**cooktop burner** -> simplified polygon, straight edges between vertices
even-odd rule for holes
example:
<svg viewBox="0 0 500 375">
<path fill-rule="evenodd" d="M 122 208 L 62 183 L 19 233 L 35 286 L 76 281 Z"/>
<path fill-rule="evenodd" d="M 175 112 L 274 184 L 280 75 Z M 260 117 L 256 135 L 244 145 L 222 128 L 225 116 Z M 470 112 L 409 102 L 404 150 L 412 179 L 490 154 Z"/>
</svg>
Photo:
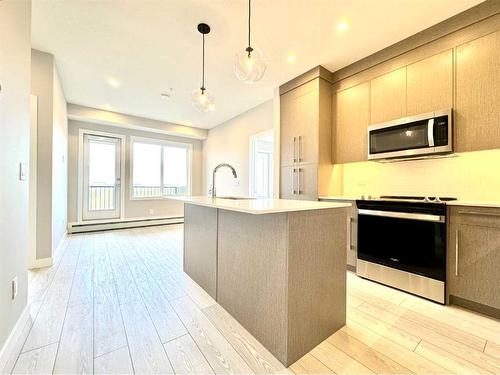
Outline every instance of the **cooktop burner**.
<svg viewBox="0 0 500 375">
<path fill-rule="evenodd" d="M 399 201 L 411 201 L 429 203 L 443 203 L 456 200 L 458 199 L 455 197 L 444 197 L 422 196 L 404 196 L 388 195 L 384 195 L 379 197 L 374 197 L 368 196 L 368 200 L 376 200 Z"/>
</svg>

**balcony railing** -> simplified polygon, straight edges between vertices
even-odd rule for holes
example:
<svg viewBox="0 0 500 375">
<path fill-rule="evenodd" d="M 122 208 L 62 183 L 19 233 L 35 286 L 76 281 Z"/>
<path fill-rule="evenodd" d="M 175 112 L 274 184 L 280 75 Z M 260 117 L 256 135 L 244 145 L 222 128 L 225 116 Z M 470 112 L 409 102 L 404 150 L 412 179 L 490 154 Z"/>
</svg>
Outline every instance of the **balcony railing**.
<svg viewBox="0 0 500 375">
<path fill-rule="evenodd" d="M 90 211 L 103 210 L 111 210 L 115 209 L 115 197 L 116 187 L 113 185 L 89 185 L 89 191 L 88 200 L 89 198 L 88 206 Z"/>
<path fill-rule="evenodd" d="M 113 185 L 91 185 L 89 188 L 88 205 L 90 211 L 103 210 L 111 210 L 115 209 L 115 201 L 116 187 Z M 164 196 L 179 195 L 187 194 L 187 187 L 183 186 L 163 186 L 163 195 L 161 186 L 149 186 L 135 185 L 133 188 L 133 198 L 151 198 Z"/>
<path fill-rule="evenodd" d="M 136 198 L 159 197 L 163 196 L 178 195 L 187 194 L 187 188 L 182 186 L 163 186 L 163 195 L 161 186 L 151 186 L 133 185 L 133 197 Z"/>
</svg>

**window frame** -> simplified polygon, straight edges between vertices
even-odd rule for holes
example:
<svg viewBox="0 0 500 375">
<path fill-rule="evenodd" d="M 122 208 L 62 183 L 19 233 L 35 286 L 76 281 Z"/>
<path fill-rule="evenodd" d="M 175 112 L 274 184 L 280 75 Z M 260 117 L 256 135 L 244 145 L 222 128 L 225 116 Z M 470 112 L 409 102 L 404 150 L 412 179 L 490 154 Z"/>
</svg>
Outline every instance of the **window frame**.
<svg viewBox="0 0 500 375">
<path fill-rule="evenodd" d="M 163 192 L 164 164 L 163 146 L 187 149 L 187 195 L 192 195 L 192 158 L 193 144 L 189 143 L 176 141 L 142 137 L 134 136 L 130 136 L 129 148 L 130 162 L 129 197 L 130 201 L 158 200 L 172 199 L 173 196 L 163 195 L 151 197 L 134 197 L 133 189 L 134 183 L 133 177 L 134 165 L 134 143 L 139 143 L 162 146 L 161 150 L 160 171 L 160 191 Z"/>
</svg>

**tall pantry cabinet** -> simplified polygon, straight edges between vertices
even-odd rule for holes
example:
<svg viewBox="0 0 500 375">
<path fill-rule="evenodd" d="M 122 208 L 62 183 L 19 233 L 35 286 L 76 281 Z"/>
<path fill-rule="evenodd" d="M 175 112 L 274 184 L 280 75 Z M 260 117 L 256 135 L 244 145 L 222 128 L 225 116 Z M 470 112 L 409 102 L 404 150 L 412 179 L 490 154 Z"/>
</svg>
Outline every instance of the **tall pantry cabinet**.
<svg viewBox="0 0 500 375">
<path fill-rule="evenodd" d="M 332 110 L 330 72 L 319 66 L 280 87 L 280 195 L 281 199 L 317 200 L 319 195 L 327 195 L 329 189 L 332 160 L 331 154 Z"/>
</svg>

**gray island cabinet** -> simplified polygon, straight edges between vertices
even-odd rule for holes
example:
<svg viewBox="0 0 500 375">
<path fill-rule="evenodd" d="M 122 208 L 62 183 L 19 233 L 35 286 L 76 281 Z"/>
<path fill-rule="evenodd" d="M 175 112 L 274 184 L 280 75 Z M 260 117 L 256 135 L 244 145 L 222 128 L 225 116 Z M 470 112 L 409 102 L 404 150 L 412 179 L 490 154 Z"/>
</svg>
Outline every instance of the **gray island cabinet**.
<svg viewBox="0 0 500 375">
<path fill-rule="evenodd" d="M 206 291 L 281 362 L 287 367 L 343 326 L 346 319 L 346 221 L 349 204 L 274 199 L 258 200 L 235 200 L 201 197 L 185 197 L 184 232 L 184 271 Z"/>
</svg>

